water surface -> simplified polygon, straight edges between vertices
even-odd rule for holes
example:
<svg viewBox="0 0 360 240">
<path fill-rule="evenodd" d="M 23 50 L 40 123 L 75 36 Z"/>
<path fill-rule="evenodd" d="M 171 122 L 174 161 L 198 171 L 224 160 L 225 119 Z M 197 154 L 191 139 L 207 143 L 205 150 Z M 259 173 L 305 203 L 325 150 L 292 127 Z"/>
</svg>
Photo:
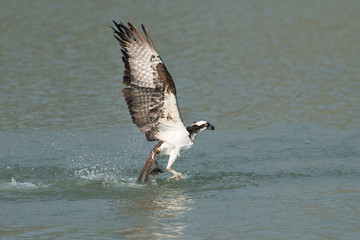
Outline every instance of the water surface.
<svg viewBox="0 0 360 240">
<path fill-rule="evenodd" d="M 0 1 L 0 71 L 0 239 L 289 239 L 357 239 L 359 235 L 360 175 L 360 54 L 359 5 L 358 1 L 203 1 L 95 1 Z M 192 148 L 176 161 L 174 168 L 184 174 L 184 181 L 174 181 L 168 173 L 153 177 L 149 185 L 136 182 L 140 168 L 155 143 L 147 142 L 132 123 L 125 103 L 121 97 L 123 67 L 119 47 L 108 27 L 112 19 L 146 25 L 158 50 L 175 80 L 181 112 L 186 124 L 203 118 L 215 125 L 216 131 L 203 133 Z M 166 158 L 161 163 L 166 166 Z"/>
</svg>

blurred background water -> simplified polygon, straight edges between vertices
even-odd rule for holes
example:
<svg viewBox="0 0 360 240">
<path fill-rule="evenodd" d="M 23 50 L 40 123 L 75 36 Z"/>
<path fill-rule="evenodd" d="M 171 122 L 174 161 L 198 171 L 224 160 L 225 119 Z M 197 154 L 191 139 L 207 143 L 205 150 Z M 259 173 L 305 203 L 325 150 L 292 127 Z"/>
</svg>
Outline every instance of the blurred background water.
<svg viewBox="0 0 360 240">
<path fill-rule="evenodd" d="M 360 2 L 355 0 L 286 1 L 282 0 L 260 1 L 21 1 L 1 0 L 0 8 L 0 239 L 309 239 L 358 239 L 360 217 L 360 110 Z M 185 175 L 184 181 L 173 181 L 167 173 L 154 177 L 149 185 L 136 182 L 139 171 L 154 143 L 147 142 L 132 123 L 125 103 L 121 97 L 123 64 L 119 47 L 108 27 L 113 19 L 138 25 L 145 24 L 177 87 L 179 105 L 186 124 L 203 118 L 215 125 L 216 131 L 202 134 L 189 152 L 182 154 L 173 167 Z M 167 159 L 160 161 L 165 166 Z"/>
</svg>

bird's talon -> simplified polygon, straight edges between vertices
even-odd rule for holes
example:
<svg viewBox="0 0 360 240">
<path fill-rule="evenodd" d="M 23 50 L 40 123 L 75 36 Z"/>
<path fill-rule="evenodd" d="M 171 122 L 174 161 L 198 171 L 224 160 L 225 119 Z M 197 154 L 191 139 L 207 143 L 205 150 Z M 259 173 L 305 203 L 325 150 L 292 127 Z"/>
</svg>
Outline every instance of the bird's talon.
<svg viewBox="0 0 360 240">
<path fill-rule="evenodd" d="M 182 180 L 183 178 L 182 174 L 180 173 L 175 173 L 172 178 L 175 178 L 177 180 Z"/>
</svg>

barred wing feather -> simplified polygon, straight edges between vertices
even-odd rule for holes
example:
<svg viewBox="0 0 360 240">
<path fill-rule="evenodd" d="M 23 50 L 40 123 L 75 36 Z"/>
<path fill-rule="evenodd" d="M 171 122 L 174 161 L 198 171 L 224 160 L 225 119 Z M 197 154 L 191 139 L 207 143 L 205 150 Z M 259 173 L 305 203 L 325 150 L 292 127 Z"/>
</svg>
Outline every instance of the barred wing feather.
<svg viewBox="0 0 360 240">
<path fill-rule="evenodd" d="M 123 59 L 125 67 L 123 79 L 123 83 L 126 87 L 123 89 L 122 94 L 126 101 L 133 121 L 136 124 L 140 131 L 144 132 L 148 141 L 160 140 L 165 141 L 169 140 L 175 132 L 184 134 L 188 134 L 181 117 L 177 102 L 175 85 L 173 80 L 157 51 L 154 46 L 146 28 L 142 25 L 145 36 L 145 38 L 134 25 L 128 22 L 128 27 L 121 23 L 119 24 L 114 21 L 116 29 L 114 28 L 115 37 L 119 42 L 122 47 Z"/>
</svg>

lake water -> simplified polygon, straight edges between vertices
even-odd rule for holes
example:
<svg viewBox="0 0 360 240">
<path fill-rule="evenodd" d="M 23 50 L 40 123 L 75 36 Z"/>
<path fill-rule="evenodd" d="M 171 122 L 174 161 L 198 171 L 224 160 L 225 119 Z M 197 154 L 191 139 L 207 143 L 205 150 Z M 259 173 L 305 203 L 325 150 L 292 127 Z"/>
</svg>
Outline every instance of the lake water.
<svg viewBox="0 0 360 240">
<path fill-rule="evenodd" d="M 0 239 L 360 239 L 360 2 L 355 0 L 284 1 L 83 1 L 4 1 L 0 5 Z M 203 119 L 212 123 L 217 130 L 201 134 L 192 148 L 177 159 L 174 169 L 183 173 L 184 179 L 177 182 L 167 173 L 156 176 L 147 184 L 137 182 L 137 177 L 144 161 L 155 143 L 147 141 L 132 123 L 125 103 L 121 96 L 123 66 L 119 47 L 109 27 L 112 19 L 125 22 L 130 21 L 136 25 L 145 24 L 176 85 L 181 112 L 186 124 Z M 162 165 L 166 165 L 167 159 L 161 159 Z"/>
</svg>

